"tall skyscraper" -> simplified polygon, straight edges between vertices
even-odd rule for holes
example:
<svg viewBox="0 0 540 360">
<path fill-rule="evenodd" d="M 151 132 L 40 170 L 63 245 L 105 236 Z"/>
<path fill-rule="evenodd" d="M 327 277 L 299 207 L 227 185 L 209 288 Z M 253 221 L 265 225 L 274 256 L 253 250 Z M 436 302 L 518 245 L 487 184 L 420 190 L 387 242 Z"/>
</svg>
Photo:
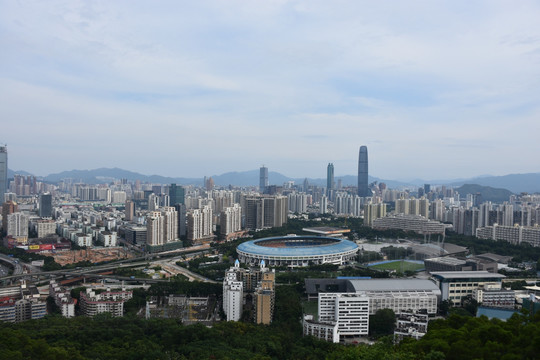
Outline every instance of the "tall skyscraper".
<svg viewBox="0 0 540 360">
<path fill-rule="evenodd" d="M 359 150 L 358 173 L 358 195 L 361 197 L 366 197 L 373 196 L 368 186 L 368 152 L 366 146 L 361 146 Z"/>
<path fill-rule="evenodd" d="M 52 196 L 49 192 L 44 194 L 39 195 L 39 216 L 43 218 L 48 218 L 52 217 Z"/>
<path fill-rule="evenodd" d="M 335 186 L 334 179 L 334 168 L 333 163 L 329 163 L 327 167 L 327 194 L 329 194 L 331 190 L 333 190 Z"/>
<path fill-rule="evenodd" d="M 7 175 L 8 171 L 7 152 L 7 145 L 3 145 L 5 146 L 0 146 L 0 201 L 4 201 L 4 195 L 7 191 L 8 182 Z"/>
<path fill-rule="evenodd" d="M 174 206 L 178 204 L 184 204 L 185 193 L 184 188 L 173 183 L 169 187 L 170 206 Z"/>
<path fill-rule="evenodd" d="M 259 191 L 262 193 L 264 193 L 269 184 L 268 179 L 268 168 L 263 165 L 260 169 L 260 180 Z"/>
</svg>

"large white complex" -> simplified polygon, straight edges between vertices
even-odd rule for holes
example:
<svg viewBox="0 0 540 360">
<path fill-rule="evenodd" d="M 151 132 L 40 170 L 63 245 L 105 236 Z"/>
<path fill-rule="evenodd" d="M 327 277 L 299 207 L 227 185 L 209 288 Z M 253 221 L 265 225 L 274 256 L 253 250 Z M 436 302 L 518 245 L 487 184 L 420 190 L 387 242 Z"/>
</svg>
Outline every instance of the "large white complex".
<svg viewBox="0 0 540 360">
<path fill-rule="evenodd" d="M 239 260 L 244 263 L 255 264 L 259 264 L 262 259 L 266 264 L 274 266 L 283 266 L 298 267 L 307 266 L 310 264 L 322 264 L 327 263 L 341 265 L 349 261 L 355 257 L 359 247 L 353 242 L 346 240 L 326 237 L 308 236 L 288 236 L 284 237 L 277 237 L 258 239 L 242 243 L 237 248 L 237 252 L 239 256 Z"/>
<path fill-rule="evenodd" d="M 533 227 L 527 227 L 518 225 L 514 226 L 502 226 L 495 224 L 491 226 L 476 229 L 476 236 L 481 239 L 502 240 L 515 244 L 527 243 L 533 246 L 540 246 L 540 227 L 537 226 Z"/>
<path fill-rule="evenodd" d="M 423 309 L 427 310 L 427 314 L 436 314 L 437 310 L 437 299 L 441 296 L 441 292 L 435 283 L 429 280 L 413 279 L 368 279 L 364 280 L 348 280 L 348 291 L 364 296 L 370 297 L 370 312 L 371 316 L 381 309 L 391 309 L 396 313 L 398 313 L 410 310 L 414 311 Z"/>
<path fill-rule="evenodd" d="M 446 225 L 437 221 L 428 220 L 427 218 L 417 215 L 412 215 L 398 214 L 395 215 L 373 220 L 373 228 L 382 230 L 391 229 L 399 229 L 405 231 L 413 231 L 420 234 L 444 234 Z"/>
<path fill-rule="evenodd" d="M 328 279 L 311 279 L 310 284 L 306 284 L 306 288 L 328 289 L 327 285 L 339 290 L 335 292 L 326 292 L 322 289 L 318 294 L 318 322 L 306 316 L 303 322 L 304 334 L 312 335 L 324 340 L 338 342 L 347 337 L 364 336 L 368 334 L 369 324 L 369 316 L 382 309 L 392 309 L 396 314 L 409 311 L 422 311 L 428 314 L 436 314 L 438 299 L 441 295 L 441 292 L 435 283 L 429 280 L 411 279 L 376 279 L 356 280 L 336 279 L 330 284 Z M 316 283 L 321 280 L 321 284 Z"/>
</svg>

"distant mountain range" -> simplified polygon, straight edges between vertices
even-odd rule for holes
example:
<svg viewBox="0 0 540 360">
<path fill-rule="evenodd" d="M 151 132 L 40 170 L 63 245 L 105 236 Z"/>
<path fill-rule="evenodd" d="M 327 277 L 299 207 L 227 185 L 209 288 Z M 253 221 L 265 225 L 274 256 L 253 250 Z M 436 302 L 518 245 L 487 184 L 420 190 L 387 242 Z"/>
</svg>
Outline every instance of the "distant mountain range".
<svg viewBox="0 0 540 360">
<path fill-rule="evenodd" d="M 467 184 L 474 184 L 508 190 L 513 193 L 525 192 L 530 193 L 540 192 L 540 173 L 532 173 L 528 174 L 513 174 L 502 176 L 484 176 L 467 179 L 431 180 L 418 179 L 406 181 L 401 181 L 382 179 L 369 176 L 369 182 L 385 182 L 389 188 L 413 188 L 427 184 L 457 187 Z M 168 184 L 173 183 L 184 185 L 202 185 L 204 178 L 167 177 L 156 175 L 146 175 L 118 168 L 101 168 L 92 170 L 73 170 L 49 175 L 40 179 L 49 182 L 56 182 L 62 179 L 70 178 L 76 181 L 80 181 L 91 184 L 107 183 L 115 179 L 126 179 L 130 181 L 139 180 L 144 182 Z M 215 184 L 222 186 L 234 185 L 239 186 L 257 186 L 259 182 L 259 169 L 241 172 L 229 172 L 219 175 L 212 175 Z M 305 178 L 291 178 L 277 172 L 269 172 L 269 184 L 281 185 L 288 181 L 293 181 L 297 184 L 302 184 Z M 335 177 L 336 184 L 341 178 L 342 186 L 357 185 L 357 178 L 354 174 Z M 326 186 L 326 178 L 308 178 L 309 184 Z M 8 177 L 12 178 L 14 174 L 32 175 L 25 171 L 14 171 L 8 170 Z"/>
</svg>

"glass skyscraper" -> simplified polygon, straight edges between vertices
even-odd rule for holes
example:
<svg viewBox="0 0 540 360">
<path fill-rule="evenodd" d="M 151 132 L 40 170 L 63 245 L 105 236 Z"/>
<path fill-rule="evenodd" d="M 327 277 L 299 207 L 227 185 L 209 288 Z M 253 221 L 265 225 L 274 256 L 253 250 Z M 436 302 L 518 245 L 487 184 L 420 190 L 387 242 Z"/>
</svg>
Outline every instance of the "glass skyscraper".
<svg viewBox="0 0 540 360">
<path fill-rule="evenodd" d="M 361 197 L 368 197 L 372 196 L 372 193 L 368 186 L 368 152 L 366 146 L 361 146 L 359 150 L 358 173 L 358 195 Z"/>
<path fill-rule="evenodd" d="M 0 203 L 4 203 L 4 194 L 7 192 L 8 180 L 7 176 L 8 172 L 7 145 L 2 145 L 4 146 L 0 146 Z"/>
</svg>

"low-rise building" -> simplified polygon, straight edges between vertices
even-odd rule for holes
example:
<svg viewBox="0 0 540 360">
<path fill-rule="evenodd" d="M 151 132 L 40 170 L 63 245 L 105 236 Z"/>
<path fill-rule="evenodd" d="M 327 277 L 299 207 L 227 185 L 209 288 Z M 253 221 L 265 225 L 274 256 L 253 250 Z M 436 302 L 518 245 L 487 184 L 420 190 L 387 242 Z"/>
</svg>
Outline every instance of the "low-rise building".
<svg viewBox="0 0 540 360">
<path fill-rule="evenodd" d="M 429 318 L 428 313 L 421 311 L 402 312 L 396 315 L 396 327 L 394 331 L 394 341 L 397 342 L 401 341 L 404 337 L 409 337 L 417 339 L 417 340 L 422 337 L 427 333 L 428 327 Z"/>
<path fill-rule="evenodd" d="M 491 273 L 487 271 L 451 271 L 447 272 L 432 272 L 431 274 L 433 279 L 438 285 L 441 292 L 441 301 L 450 300 L 454 306 L 461 306 L 463 297 L 472 296 L 474 291 L 486 284 L 497 283 L 502 284 L 502 279 L 506 276 L 496 273 Z"/>
<path fill-rule="evenodd" d="M 97 294 L 93 290 L 89 288 L 84 292 L 80 292 L 80 304 L 82 313 L 87 316 L 93 316 L 97 314 L 106 312 L 111 313 L 112 316 L 117 317 L 123 316 L 124 302 L 132 298 L 132 291 L 127 291 L 124 289 L 121 291 L 111 291 L 109 288 L 107 291 Z"/>
<path fill-rule="evenodd" d="M 472 295 L 475 300 L 480 304 L 485 307 L 500 308 L 508 308 L 513 309 L 516 303 L 514 290 L 509 290 L 502 288 L 500 283 L 486 283 L 474 290 Z"/>
<path fill-rule="evenodd" d="M 55 280 L 51 280 L 49 287 L 49 296 L 54 297 L 55 303 L 58 307 L 64 317 L 75 317 L 75 300 L 71 296 L 70 291 L 59 285 Z"/>
</svg>

